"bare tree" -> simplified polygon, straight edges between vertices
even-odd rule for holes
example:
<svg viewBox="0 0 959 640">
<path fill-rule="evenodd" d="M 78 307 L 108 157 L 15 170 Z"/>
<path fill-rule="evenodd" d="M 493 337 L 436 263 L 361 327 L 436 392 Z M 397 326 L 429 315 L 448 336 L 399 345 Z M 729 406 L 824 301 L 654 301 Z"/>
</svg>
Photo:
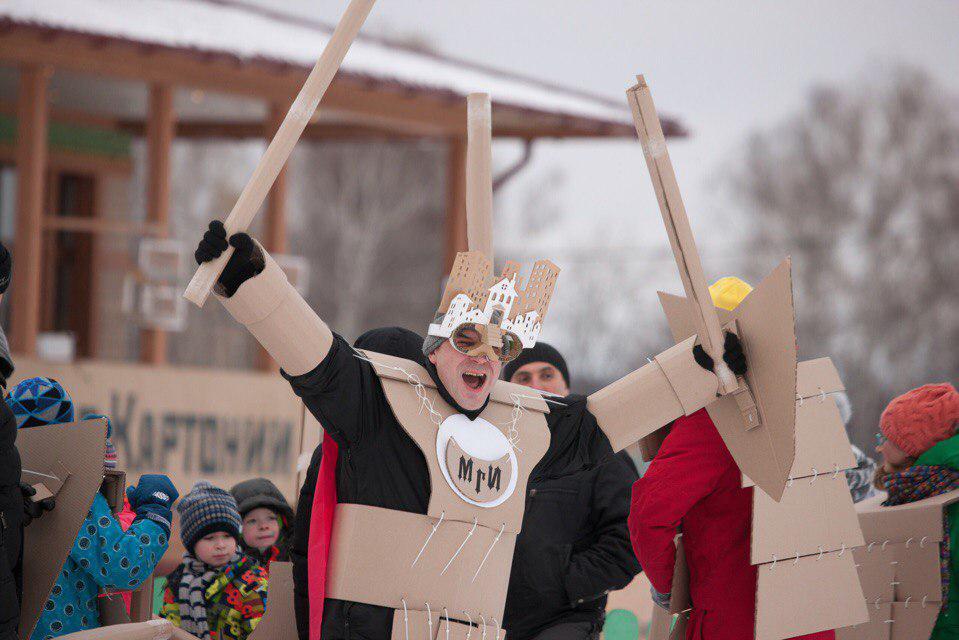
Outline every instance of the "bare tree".
<svg viewBox="0 0 959 640">
<path fill-rule="evenodd" d="M 889 75 L 852 87 L 819 87 L 811 91 L 803 111 L 772 130 L 755 134 L 747 142 L 745 160 L 730 182 L 755 223 L 749 261 L 786 252 L 793 254 L 801 357 L 831 356 L 839 365 L 855 409 L 853 435 L 860 444 L 868 445 L 869 434 L 876 431 L 880 412 L 891 397 L 923 383 L 955 379 L 959 373 L 959 288 L 955 274 L 959 249 L 959 102 L 922 72 L 901 67 Z M 756 273 L 752 261 L 746 269 Z"/>
</svg>

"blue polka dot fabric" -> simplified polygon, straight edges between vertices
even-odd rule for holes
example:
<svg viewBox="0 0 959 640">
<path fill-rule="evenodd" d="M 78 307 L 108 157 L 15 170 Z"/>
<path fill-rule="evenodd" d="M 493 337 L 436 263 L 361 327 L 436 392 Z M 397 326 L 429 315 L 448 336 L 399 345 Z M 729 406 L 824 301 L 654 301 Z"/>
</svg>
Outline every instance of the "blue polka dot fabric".
<svg viewBox="0 0 959 640">
<path fill-rule="evenodd" d="M 81 526 L 73 547 L 43 609 L 31 640 L 47 640 L 71 633 L 100 626 L 97 598 L 100 589 L 115 590 L 129 590 L 137 588 L 144 579 L 152 574 L 157 561 L 165 552 L 168 545 L 168 537 L 162 527 L 149 519 L 136 520 L 125 533 L 116 518 L 111 515 L 106 499 L 98 493 L 87 517 Z"/>
</svg>

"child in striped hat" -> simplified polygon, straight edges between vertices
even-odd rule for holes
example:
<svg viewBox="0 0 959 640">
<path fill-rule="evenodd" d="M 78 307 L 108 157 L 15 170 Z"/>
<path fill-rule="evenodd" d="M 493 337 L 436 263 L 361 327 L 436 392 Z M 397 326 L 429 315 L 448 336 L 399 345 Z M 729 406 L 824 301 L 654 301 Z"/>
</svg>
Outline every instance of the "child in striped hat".
<svg viewBox="0 0 959 640">
<path fill-rule="evenodd" d="M 267 591 L 267 571 L 254 560 L 239 551 L 238 546 L 242 525 L 237 503 L 231 494 L 205 480 L 197 482 L 176 507 L 180 517 L 180 535 L 186 550 L 182 564 L 168 576 L 161 615 L 201 640 L 245 640 L 257 625 L 265 610 Z"/>
</svg>

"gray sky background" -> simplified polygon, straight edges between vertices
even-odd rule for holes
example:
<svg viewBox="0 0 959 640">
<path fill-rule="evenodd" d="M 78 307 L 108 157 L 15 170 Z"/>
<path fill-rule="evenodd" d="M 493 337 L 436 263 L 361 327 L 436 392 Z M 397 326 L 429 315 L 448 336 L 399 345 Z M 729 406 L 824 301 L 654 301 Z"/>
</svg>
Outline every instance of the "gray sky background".
<svg viewBox="0 0 959 640">
<path fill-rule="evenodd" d="M 737 148 L 752 130 L 769 127 L 802 108 L 808 89 L 816 83 L 861 83 L 902 61 L 925 69 L 954 95 L 959 95 L 959 2 L 895 1 L 688 2 L 597 0 L 379 0 L 370 19 L 370 29 L 395 35 L 421 34 L 443 52 L 619 99 L 637 72 L 646 74 L 660 111 L 680 118 L 693 134 L 689 140 L 673 142 L 670 149 L 690 216 L 705 254 L 737 251 L 736 221 L 718 192 L 724 167 L 737 161 Z M 534 160 L 497 200 L 499 246 L 514 244 L 502 235 L 529 190 L 557 169 L 565 175 L 555 199 L 565 216 L 562 227 L 540 241 L 559 246 L 653 247 L 664 251 L 667 243 L 638 142 L 628 140 L 609 142 L 538 142 Z M 346 4 L 346 0 L 255 0 L 263 4 L 335 23 Z M 502 143 L 494 148 L 494 161 L 504 166 L 518 155 L 519 147 Z M 671 260 L 668 254 L 616 251 L 618 260 Z M 653 298 L 653 286 L 675 288 L 677 280 L 652 283 L 647 292 Z M 721 276 L 706 261 L 707 276 Z"/>
</svg>

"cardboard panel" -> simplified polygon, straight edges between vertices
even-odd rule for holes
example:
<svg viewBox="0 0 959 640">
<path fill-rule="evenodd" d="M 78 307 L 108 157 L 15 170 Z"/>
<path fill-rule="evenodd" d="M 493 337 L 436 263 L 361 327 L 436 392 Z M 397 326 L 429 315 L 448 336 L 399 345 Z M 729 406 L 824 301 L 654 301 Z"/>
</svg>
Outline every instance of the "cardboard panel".
<svg viewBox="0 0 959 640">
<path fill-rule="evenodd" d="M 267 606 L 263 617 L 248 640 L 294 640 L 298 637 L 294 610 L 292 564 L 288 562 L 272 562 L 270 566 L 270 571 L 267 601 Z"/>
<path fill-rule="evenodd" d="M 926 607 L 918 606 L 914 603 L 908 604 L 897 602 L 892 605 L 892 629 L 891 640 L 922 640 L 930 637 L 940 610 L 938 606 L 927 605 Z"/>
<path fill-rule="evenodd" d="M 403 376 L 404 380 L 381 378 L 382 386 L 390 406 L 399 422 L 424 453 L 430 473 L 431 485 L 429 514 L 438 517 L 445 513 L 445 520 L 457 520 L 463 523 L 472 523 L 475 517 L 481 524 L 498 531 L 504 523 L 506 532 L 517 533 L 521 529 L 526 497 L 526 485 L 530 473 L 546 451 L 550 437 L 545 417 L 541 412 L 524 410 L 514 416 L 514 405 L 491 400 L 479 418 L 486 420 L 508 438 L 511 431 L 516 434 L 514 453 L 517 461 L 516 484 L 512 494 L 499 505 L 489 508 L 477 508 L 457 495 L 447 482 L 440 465 L 447 462 L 437 458 L 437 427 L 416 391 Z M 443 420 L 456 412 L 444 401 L 435 388 L 424 386 L 424 393 L 430 404 Z M 422 375 L 429 379 L 426 371 L 422 370 Z M 415 367 L 414 363 L 402 361 Z"/>
<path fill-rule="evenodd" d="M 719 315 L 724 325 L 735 319 L 749 363 L 746 379 L 760 410 L 762 427 L 745 431 L 740 409 L 733 398 L 727 396 L 708 406 L 708 411 L 740 469 L 774 499 L 779 500 L 793 465 L 795 452 L 796 394 L 796 351 L 790 263 L 787 259 L 759 284 L 734 312 Z M 673 335 L 686 337 L 693 321 L 690 317 L 690 305 L 681 303 L 674 297 L 660 295 Z"/>
<path fill-rule="evenodd" d="M 755 564 L 770 562 L 774 554 L 780 562 L 804 555 L 817 554 L 821 547 L 825 552 L 862 546 L 864 542 L 845 476 L 829 474 L 815 479 L 797 479 L 786 489 L 780 502 L 775 502 L 762 491 L 753 491 L 751 562 Z"/>
<path fill-rule="evenodd" d="M 887 550 L 882 550 L 877 545 L 869 552 L 864 546 L 852 550 L 864 595 L 866 603 L 888 603 L 894 601 L 895 559 L 895 553 L 893 549 L 887 546 Z"/>
<path fill-rule="evenodd" d="M 895 558 L 894 602 L 921 602 L 924 598 L 927 602 L 940 602 L 942 598 L 940 567 L 940 543 L 930 542 L 921 547 L 913 541 L 908 547 L 903 543 L 893 545 L 892 552 Z"/>
<path fill-rule="evenodd" d="M 681 357 L 688 366 L 680 368 L 671 366 L 672 379 L 667 378 L 661 366 L 655 362 L 645 365 L 589 396 L 587 406 L 596 419 L 615 451 L 619 451 L 649 435 L 687 412 L 674 389 L 685 387 L 684 395 L 696 395 L 703 398 L 714 397 L 720 379 L 696 365 L 692 355 L 692 344 L 678 344 L 656 357 L 668 359 L 674 366 Z"/>
<path fill-rule="evenodd" d="M 959 490 L 913 503 L 886 507 L 881 505 L 883 497 L 877 496 L 856 504 L 856 510 L 859 515 L 860 524 L 867 544 L 871 542 L 881 543 L 887 540 L 891 543 L 904 542 L 911 540 L 921 542 L 924 537 L 928 541 L 941 541 L 943 537 L 943 508 L 959 498 Z"/>
<path fill-rule="evenodd" d="M 844 385 L 834 364 L 829 357 L 825 357 L 799 362 L 797 370 L 797 398 L 809 398 L 844 390 Z"/>
<path fill-rule="evenodd" d="M 17 370 L 11 384 L 38 374 L 58 379 L 78 402 L 78 416 L 91 412 L 109 415 L 114 429 L 113 441 L 118 450 L 119 464 L 127 473 L 128 484 L 135 484 L 143 473 L 166 473 L 183 493 L 200 477 L 227 489 L 237 482 L 256 476 L 269 477 L 293 504 L 297 491 L 295 475 L 302 404 L 280 375 L 188 367 L 162 367 L 110 362 L 82 361 L 70 364 L 58 364 L 31 358 L 17 358 Z"/>
<path fill-rule="evenodd" d="M 403 598 L 409 603 L 429 603 L 434 610 L 467 611 L 473 619 L 501 620 L 516 536 L 505 532 L 494 545 L 499 531 L 478 525 L 470 537 L 471 524 L 447 520 L 438 526 L 422 554 L 418 557 L 437 520 L 423 515 L 352 504 L 339 504 L 336 510 L 331 546 L 333 550 L 328 576 L 328 597 L 402 609 Z M 443 569 L 455 554 L 455 558 L 445 574 Z"/>
<path fill-rule="evenodd" d="M 835 553 L 824 555 L 820 561 L 814 556 L 800 558 L 799 563 L 779 562 L 773 569 L 768 565 L 759 566 L 756 629 L 756 640 L 781 640 L 819 631 L 834 629 L 864 622 L 869 619 L 852 553 L 847 552 L 841 556 Z"/>
<path fill-rule="evenodd" d="M 16 443 L 21 455 L 23 468 L 32 470 L 65 468 L 69 473 L 56 496 L 56 508 L 31 524 L 24 532 L 24 561 L 23 594 L 19 632 L 22 637 L 29 637 L 77 535 L 103 479 L 103 460 L 106 432 L 106 422 L 100 419 L 76 423 L 36 427 L 18 431 Z"/>
<path fill-rule="evenodd" d="M 892 626 L 892 603 L 872 604 L 867 605 L 868 621 L 836 630 L 836 640 L 891 640 Z M 909 640 L 918 640 L 919 636 Z"/>
<path fill-rule="evenodd" d="M 857 463 L 837 406 L 833 398 L 826 397 L 824 401 L 816 396 L 797 403 L 796 424 L 796 455 L 791 472 L 791 477 L 795 479 L 830 473 L 856 467 Z M 744 475 L 743 486 L 753 486 L 752 481 Z"/>
</svg>

